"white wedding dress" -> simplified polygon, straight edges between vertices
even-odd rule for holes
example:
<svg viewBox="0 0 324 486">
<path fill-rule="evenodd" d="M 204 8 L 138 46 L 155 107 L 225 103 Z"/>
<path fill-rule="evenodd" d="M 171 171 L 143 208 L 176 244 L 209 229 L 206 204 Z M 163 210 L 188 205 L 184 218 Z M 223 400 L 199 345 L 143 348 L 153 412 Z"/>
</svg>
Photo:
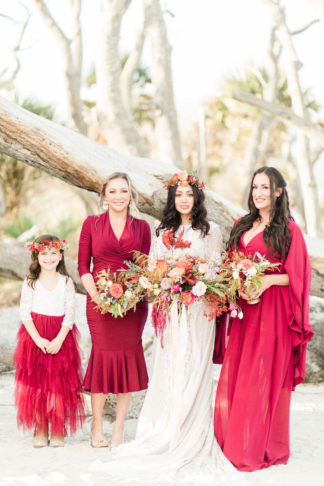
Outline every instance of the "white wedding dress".
<svg viewBox="0 0 324 486">
<path fill-rule="evenodd" d="M 177 305 L 172 305 L 170 319 L 164 332 L 162 349 L 159 338 L 154 338 L 151 375 L 145 400 L 138 421 L 137 431 L 135 440 L 116 448 L 105 465 L 101 465 L 100 469 L 108 480 L 118 480 L 124 484 L 169 485 L 246 485 L 247 481 L 242 473 L 237 471 L 225 457 L 215 439 L 214 433 L 212 403 L 214 398 L 213 393 L 212 359 L 215 335 L 215 323 L 208 320 L 203 314 L 206 308 L 203 304 L 195 303 L 183 309 L 181 316 L 177 315 Z M 181 226 L 178 231 L 184 229 L 183 240 L 192 242 L 190 248 L 174 250 L 174 254 L 188 254 L 199 257 L 220 259 L 222 247 L 222 237 L 218 226 L 211 221 L 211 228 L 207 237 L 203 238 L 200 231 L 195 230 L 189 225 Z M 164 258 L 169 252 L 163 244 L 161 235 L 153 241 L 151 254 L 159 258 Z"/>
</svg>

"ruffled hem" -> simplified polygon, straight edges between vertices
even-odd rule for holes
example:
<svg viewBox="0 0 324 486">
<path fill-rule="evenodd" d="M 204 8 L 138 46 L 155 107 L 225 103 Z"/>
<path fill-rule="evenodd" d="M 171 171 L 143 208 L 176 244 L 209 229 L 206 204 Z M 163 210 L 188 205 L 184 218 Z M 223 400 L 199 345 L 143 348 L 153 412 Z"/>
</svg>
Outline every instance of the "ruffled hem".
<svg viewBox="0 0 324 486">
<path fill-rule="evenodd" d="M 142 345 L 141 343 L 135 348 L 115 351 L 99 349 L 93 346 L 83 384 L 84 389 L 92 393 L 102 393 L 106 394 L 111 393 L 115 394 L 139 391 L 147 388 L 148 384 L 148 377 Z"/>
<path fill-rule="evenodd" d="M 81 370 L 81 362 L 77 344 L 80 335 L 75 325 L 65 339 L 60 350 L 57 354 L 44 354 L 35 344 L 23 324 L 17 335 L 18 343 L 14 357 L 14 365 L 16 366 L 14 399 L 17 410 L 17 425 L 25 429 L 46 430 L 48 426 L 52 435 L 61 435 L 72 434 L 83 424 L 85 417 L 85 409 L 81 383 L 82 379 Z M 33 313 L 32 317 L 35 325 L 42 337 L 52 340 L 59 332 L 63 316 L 45 316 Z"/>
</svg>

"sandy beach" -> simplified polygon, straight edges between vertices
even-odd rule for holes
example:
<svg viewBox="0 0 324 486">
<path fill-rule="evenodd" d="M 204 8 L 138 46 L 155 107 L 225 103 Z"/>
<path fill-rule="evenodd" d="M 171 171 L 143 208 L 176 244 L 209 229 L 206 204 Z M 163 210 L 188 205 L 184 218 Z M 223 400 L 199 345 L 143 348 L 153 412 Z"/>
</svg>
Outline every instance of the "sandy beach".
<svg viewBox="0 0 324 486">
<path fill-rule="evenodd" d="M 100 466 L 110 459 L 108 449 L 93 449 L 90 445 L 90 430 L 91 416 L 87 417 L 84 429 L 72 437 L 68 437 L 64 448 L 55 449 L 51 448 L 36 449 L 32 447 L 32 434 L 18 431 L 16 425 L 16 412 L 13 402 L 14 370 L 0 374 L 0 485 L 52 486 L 63 484 L 97 486 L 116 486 L 122 483 L 107 482 Z M 291 414 L 291 456 L 287 465 L 273 467 L 252 473 L 241 473 L 250 480 L 251 486 L 323 486 L 324 479 L 324 384 L 316 385 L 299 385 L 292 395 Z M 7 308 L 0 311 L 0 336 L 13 341 L 17 332 L 18 308 Z M 82 335 L 82 347 L 84 355 L 84 363 L 86 363 L 89 350 L 89 336 L 84 311 L 84 296 L 77 295 L 76 321 Z M 125 433 L 125 441 L 133 440 L 136 430 L 136 419 L 127 419 Z M 108 439 L 113 425 L 107 420 L 103 426 Z M 152 331 L 148 322 L 143 336 L 148 336 Z M 214 366 L 216 387 L 220 366 Z M 89 396 L 85 397 L 90 411 Z M 131 477 L 127 484 L 141 484 L 132 482 Z M 133 400 L 138 403 L 134 395 Z"/>
</svg>

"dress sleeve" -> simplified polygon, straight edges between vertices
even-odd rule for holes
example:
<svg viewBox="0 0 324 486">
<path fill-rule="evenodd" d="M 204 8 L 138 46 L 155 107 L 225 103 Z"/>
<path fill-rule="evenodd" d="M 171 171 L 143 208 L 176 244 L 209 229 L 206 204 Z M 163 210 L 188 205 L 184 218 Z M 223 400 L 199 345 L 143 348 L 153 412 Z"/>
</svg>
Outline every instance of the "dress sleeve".
<svg viewBox="0 0 324 486">
<path fill-rule="evenodd" d="M 91 273 L 90 268 L 91 259 L 92 253 L 92 244 L 91 223 L 91 219 L 89 216 L 84 222 L 81 230 L 79 243 L 78 262 L 78 271 L 81 278 L 84 274 Z"/>
<path fill-rule="evenodd" d="M 28 283 L 28 279 L 26 278 L 25 278 L 22 286 L 20 302 L 20 306 L 19 310 L 21 322 L 24 323 L 27 321 L 32 320 L 31 314 L 32 308 L 33 293 L 33 289 L 31 287 Z"/>
<path fill-rule="evenodd" d="M 145 221 L 142 222 L 144 223 L 142 229 L 143 234 L 142 241 L 141 252 L 146 254 L 148 255 L 150 251 L 151 243 L 151 232 L 149 224 Z"/>
<path fill-rule="evenodd" d="M 220 261 L 223 247 L 222 235 L 219 227 L 217 224 L 213 224 L 211 227 L 210 231 L 206 238 L 207 238 L 206 245 L 206 258 L 210 259 L 211 258 L 215 259 L 216 261 Z"/>
<path fill-rule="evenodd" d="M 74 323 L 75 311 L 75 290 L 73 282 L 71 278 L 68 278 L 68 280 L 65 285 L 64 304 L 64 310 L 65 316 L 62 322 L 62 326 L 66 326 L 72 329 Z"/>
<path fill-rule="evenodd" d="M 291 238 L 291 242 L 288 254 L 284 264 L 284 269 L 287 273 L 289 277 L 289 295 L 290 303 L 294 318 L 289 326 L 293 332 L 292 342 L 294 359 L 294 387 L 303 381 L 305 377 L 306 359 L 306 352 L 307 344 L 311 339 L 314 333 L 309 321 L 309 297 L 311 277 L 311 267 L 303 235 L 299 227 L 296 223 L 290 222 Z"/>
</svg>

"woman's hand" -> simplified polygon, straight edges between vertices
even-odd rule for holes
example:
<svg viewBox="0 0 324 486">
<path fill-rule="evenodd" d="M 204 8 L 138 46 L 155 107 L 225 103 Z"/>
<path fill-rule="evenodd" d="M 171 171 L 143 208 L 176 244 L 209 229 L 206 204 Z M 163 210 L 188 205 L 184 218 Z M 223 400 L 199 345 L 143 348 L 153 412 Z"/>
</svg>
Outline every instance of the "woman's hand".
<svg viewBox="0 0 324 486">
<path fill-rule="evenodd" d="M 102 304 L 101 303 L 100 294 L 98 291 L 96 293 L 91 296 L 90 296 L 92 301 L 98 305 Z"/>
<path fill-rule="evenodd" d="M 251 294 L 246 294 L 242 292 L 240 292 L 240 296 L 245 300 L 247 301 L 252 300 L 259 298 L 263 293 L 266 290 L 272 285 L 273 285 L 273 280 L 272 275 L 263 275 L 260 279 L 261 281 L 261 285 Z"/>
<path fill-rule="evenodd" d="M 37 338 L 36 336 L 34 343 L 35 341 L 36 346 L 40 348 L 45 355 L 47 352 L 47 347 L 50 343 L 50 341 L 46 339 L 41 337 L 42 336 L 38 336 Z"/>
<path fill-rule="evenodd" d="M 51 342 L 50 341 L 46 348 L 47 353 L 52 354 L 57 354 L 61 348 L 63 341 L 60 337 L 56 336 L 58 337 L 54 338 Z"/>
</svg>

